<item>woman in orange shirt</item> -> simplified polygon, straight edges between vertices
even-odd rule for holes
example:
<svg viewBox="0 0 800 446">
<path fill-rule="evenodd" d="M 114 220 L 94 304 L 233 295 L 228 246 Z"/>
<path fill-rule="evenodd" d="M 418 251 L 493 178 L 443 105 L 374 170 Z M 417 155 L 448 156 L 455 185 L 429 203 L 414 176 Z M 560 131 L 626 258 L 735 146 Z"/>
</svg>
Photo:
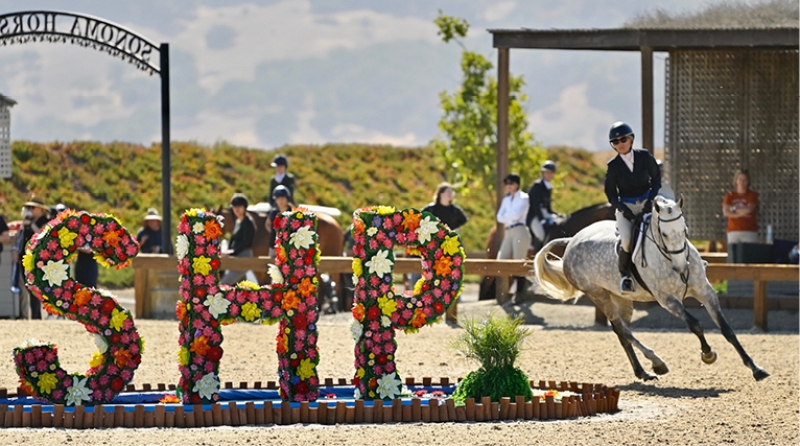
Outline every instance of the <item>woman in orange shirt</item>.
<svg viewBox="0 0 800 446">
<path fill-rule="evenodd" d="M 750 177 L 747 170 L 738 170 L 734 176 L 733 181 L 736 190 L 727 193 L 724 198 L 722 206 L 723 215 L 728 218 L 727 233 L 727 239 L 728 245 L 735 243 L 758 243 L 758 224 L 757 220 L 758 200 L 758 194 L 749 188 L 750 184 Z"/>
</svg>

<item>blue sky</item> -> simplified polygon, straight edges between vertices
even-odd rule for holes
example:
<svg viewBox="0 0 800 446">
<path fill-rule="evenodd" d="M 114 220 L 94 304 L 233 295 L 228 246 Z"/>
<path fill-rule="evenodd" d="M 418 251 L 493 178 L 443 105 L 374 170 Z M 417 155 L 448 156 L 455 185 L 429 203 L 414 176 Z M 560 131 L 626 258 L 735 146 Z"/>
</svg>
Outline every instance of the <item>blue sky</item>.
<svg viewBox="0 0 800 446">
<path fill-rule="evenodd" d="M 438 133 L 439 92 L 458 89 L 460 47 L 439 41 L 433 21 L 439 9 L 472 23 L 466 46 L 497 61 L 487 28 L 607 28 L 620 26 L 629 18 L 658 7 L 668 11 L 695 11 L 713 3 L 706 0 L 637 0 L 437 1 L 423 0 L 383 1 L 172 1 L 143 0 L 132 2 L 0 0 L 0 14 L 33 9 L 67 10 L 97 16 L 132 29 L 155 43 L 170 43 L 172 139 L 210 144 L 224 140 L 237 145 L 268 149 L 291 143 L 362 142 L 414 146 L 424 145 Z M 37 141 L 114 140 L 148 144 L 160 140 L 160 80 L 102 52 L 67 44 L 29 43 L 0 47 L 0 92 L 19 102 L 12 110 L 11 138 Z M 612 121 L 623 119 L 640 129 L 640 53 L 533 50 L 511 50 L 511 71 L 526 78 L 530 129 L 544 146 L 564 144 L 591 150 L 607 150 L 606 135 Z M 663 73 L 666 54 L 655 53 L 656 147 L 663 146 Z"/>
</svg>

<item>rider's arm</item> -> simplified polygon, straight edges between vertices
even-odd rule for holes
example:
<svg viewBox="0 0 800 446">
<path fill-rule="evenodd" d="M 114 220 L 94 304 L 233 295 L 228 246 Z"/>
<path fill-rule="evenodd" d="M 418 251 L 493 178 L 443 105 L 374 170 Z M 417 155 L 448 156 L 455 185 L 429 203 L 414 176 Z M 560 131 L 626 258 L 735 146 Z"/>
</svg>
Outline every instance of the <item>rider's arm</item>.
<svg viewBox="0 0 800 446">
<path fill-rule="evenodd" d="M 611 162 L 608 163 L 604 186 L 606 196 L 610 204 L 616 209 L 621 210 L 620 206 L 621 204 L 619 200 L 617 188 L 617 177 L 616 172 Z"/>
</svg>

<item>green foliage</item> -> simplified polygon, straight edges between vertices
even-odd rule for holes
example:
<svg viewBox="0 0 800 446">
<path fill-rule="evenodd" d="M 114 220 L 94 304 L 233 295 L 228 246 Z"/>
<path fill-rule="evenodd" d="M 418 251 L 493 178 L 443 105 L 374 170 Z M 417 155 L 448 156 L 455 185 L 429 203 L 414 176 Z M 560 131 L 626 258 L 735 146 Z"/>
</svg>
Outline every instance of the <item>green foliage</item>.
<svg viewBox="0 0 800 446">
<path fill-rule="evenodd" d="M 444 42 L 455 40 L 462 48 L 461 68 L 463 76 L 461 87 L 454 93 L 440 92 L 440 102 L 443 113 L 438 125 L 443 134 L 432 140 L 431 145 L 448 178 L 460 192 L 482 191 L 495 210 L 498 206 L 495 190 L 496 176 L 497 116 L 497 80 L 488 74 L 494 67 L 484 55 L 466 50 L 459 39 L 466 36 L 469 26 L 466 20 L 443 15 L 440 11 L 435 21 Z M 534 143 L 533 136 L 528 130 L 527 115 L 522 106 L 529 98 L 521 91 L 525 81 L 520 77 L 509 75 L 509 166 L 511 171 L 523 174 L 530 171 L 532 166 L 539 166 L 544 159 L 544 152 L 541 147 Z M 525 183 L 535 178 L 523 178 Z"/>
<path fill-rule="evenodd" d="M 502 397 L 513 398 L 517 396 L 524 396 L 526 401 L 530 401 L 533 395 L 527 375 L 517 367 L 509 366 L 495 367 L 487 370 L 482 368 L 478 370 L 470 372 L 459 384 L 452 396 L 456 405 L 463 405 L 466 398 L 472 398 L 478 400 L 485 396 L 489 396 L 492 401 L 499 402 Z"/>
<path fill-rule="evenodd" d="M 465 331 L 454 340 L 453 345 L 457 350 L 467 358 L 479 362 L 482 368 L 488 370 L 494 368 L 513 367 L 520 354 L 524 340 L 530 335 L 530 330 L 521 327 L 524 321 L 522 317 L 512 318 L 506 315 L 501 317 L 491 314 L 484 319 L 466 318 L 461 322 Z"/>
</svg>

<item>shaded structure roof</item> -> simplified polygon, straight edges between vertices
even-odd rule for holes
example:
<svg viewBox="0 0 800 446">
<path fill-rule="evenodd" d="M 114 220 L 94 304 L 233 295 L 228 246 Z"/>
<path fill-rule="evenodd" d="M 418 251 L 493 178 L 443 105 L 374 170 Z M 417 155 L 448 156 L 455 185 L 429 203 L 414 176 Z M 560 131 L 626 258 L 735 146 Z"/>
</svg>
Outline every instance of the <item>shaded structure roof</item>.
<svg viewBox="0 0 800 446">
<path fill-rule="evenodd" d="M 17 102 L 9 97 L 6 96 L 0 93 L 0 106 L 10 107 L 14 105 L 16 105 Z"/>
</svg>

